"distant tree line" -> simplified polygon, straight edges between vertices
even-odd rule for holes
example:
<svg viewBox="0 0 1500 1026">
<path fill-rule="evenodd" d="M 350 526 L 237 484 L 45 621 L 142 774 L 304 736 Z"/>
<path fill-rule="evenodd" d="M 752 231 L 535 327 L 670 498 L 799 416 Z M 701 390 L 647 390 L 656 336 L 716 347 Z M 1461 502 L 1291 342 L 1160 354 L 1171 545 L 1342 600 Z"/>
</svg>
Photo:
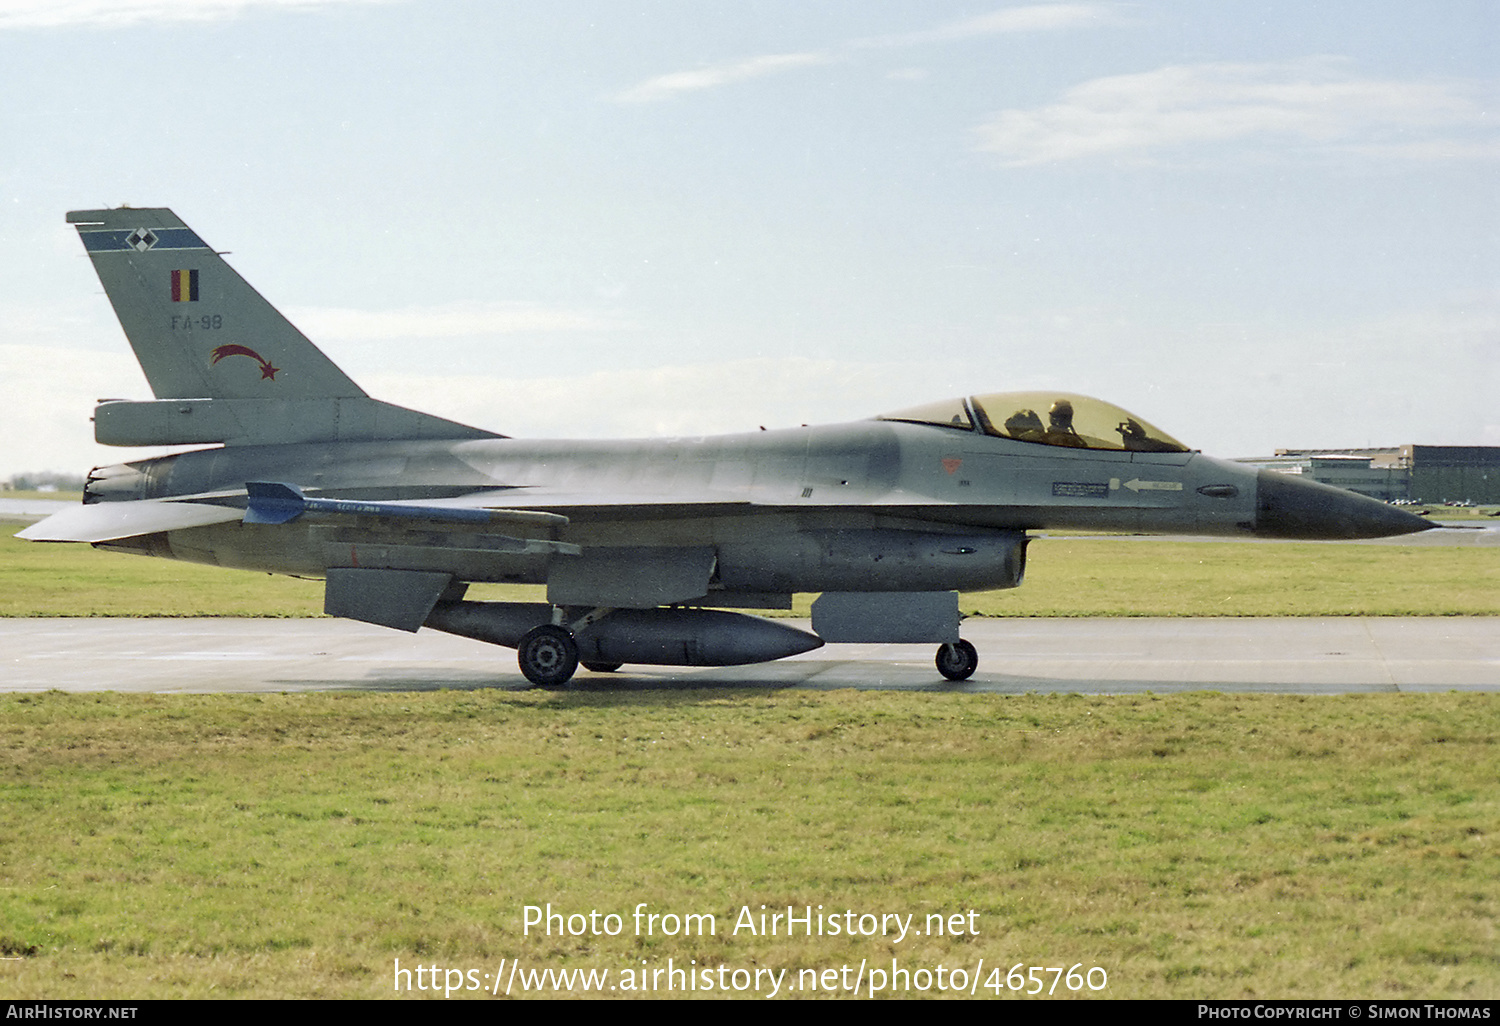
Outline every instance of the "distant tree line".
<svg viewBox="0 0 1500 1026">
<path fill-rule="evenodd" d="M 47 472 L 15 474 L 5 483 L 6 490 L 25 491 L 82 491 L 85 484 L 85 476 L 78 474 Z"/>
</svg>

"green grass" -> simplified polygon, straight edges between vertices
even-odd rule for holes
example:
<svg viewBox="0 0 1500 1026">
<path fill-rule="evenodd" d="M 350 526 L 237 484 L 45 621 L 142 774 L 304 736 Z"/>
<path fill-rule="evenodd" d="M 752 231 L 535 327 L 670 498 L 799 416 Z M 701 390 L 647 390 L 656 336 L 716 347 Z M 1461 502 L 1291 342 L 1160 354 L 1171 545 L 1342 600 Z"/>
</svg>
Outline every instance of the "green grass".
<svg viewBox="0 0 1500 1026">
<path fill-rule="evenodd" d="M 1042 538 L 1030 546 L 1026 581 L 1020 589 L 964 595 L 963 609 L 983 615 L 1102 616 L 1500 615 L 1500 548 L 1298 543 L 1225 543 L 1096 538 Z"/>
<path fill-rule="evenodd" d="M 667 958 L 735 968 L 836 969 L 848 964 L 987 967 L 1100 965 L 1114 997 L 1500 997 L 1499 697 L 1491 695 L 1025 697 L 887 692 L 477 692 L 241 696 L 0 695 L 0 997 L 389 996 L 394 962 L 487 972 L 517 956 L 530 968 L 660 969 Z M 1160 542 L 1130 539 L 1044 538 L 1034 543 L 1023 589 L 963 596 L 964 610 L 991 615 L 1500 615 L 1500 552 L 1482 548 Z M 0 536 L 0 614 L 316 616 L 322 584 Z M 979 936 L 907 940 L 730 936 L 736 912 L 760 904 L 914 914 L 978 911 Z M 565 912 L 618 912 L 628 924 L 621 937 L 521 937 L 522 906 L 548 903 Z M 652 910 L 716 914 L 716 938 L 633 937 L 628 913 L 641 901 Z M 540 598 L 538 589 L 493 589 L 478 598 Z"/>
<path fill-rule="evenodd" d="M 26 542 L 12 536 L 25 525 L 7 525 L 0 540 L 0 616 L 319 616 L 322 608 L 322 583 L 96 550 L 86 545 Z"/>
<path fill-rule="evenodd" d="M 58 491 L 46 492 L 34 490 L 0 490 L 0 499 L 15 500 L 42 500 L 75 503 L 81 502 L 83 497 L 82 492 L 74 492 Z"/>
<path fill-rule="evenodd" d="M 1500 549 L 1471 547 L 1183 542 L 1137 539 L 1064 537 L 1038 539 L 1030 547 L 1026 583 L 1018 590 L 965 594 L 961 605 L 966 613 L 995 616 L 1500 615 Z M 0 616 L 310 616 L 322 613 L 322 583 L 102 551 L 79 545 L 27 543 L 11 537 L 16 527 L 0 536 Z M 540 601 L 544 595 L 538 587 L 482 586 L 470 592 L 476 599 Z M 805 616 L 812 596 L 799 596 L 794 613 Z"/>
<path fill-rule="evenodd" d="M 1500 997 L 1500 695 L 1024 697 L 843 692 L 559 694 L 483 690 L 463 693 L 218 696 L 41 695 L 0 697 L 0 944 L 0 997 L 389 996 L 394 962 L 486 971 L 517 956 L 532 967 L 613 969 L 687 963 L 797 970 L 900 961 L 903 966 L 1103 966 L 1111 997 Z M 916 914 L 977 911 L 978 936 L 907 939 L 732 936 L 737 910 L 765 905 Z M 521 936 L 522 907 L 548 903 L 565 912 L 619 912 L 627 925 L 621 937 Z M 654 911 L 715 913 L 717 937 L 634 937 L 628 913 L 643 901 Z"/>
</svg>

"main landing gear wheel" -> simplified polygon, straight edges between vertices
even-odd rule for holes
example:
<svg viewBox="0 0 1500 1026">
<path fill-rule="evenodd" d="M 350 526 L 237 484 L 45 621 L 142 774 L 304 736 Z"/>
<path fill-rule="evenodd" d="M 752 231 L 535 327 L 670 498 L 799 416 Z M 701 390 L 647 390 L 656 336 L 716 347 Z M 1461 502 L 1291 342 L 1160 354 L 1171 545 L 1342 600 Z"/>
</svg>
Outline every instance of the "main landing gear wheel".
<svg viewBox="0 0 1500 1026">
<path fill-rule="evenodd" d="M 523 636 L 518 646 L 518 662 L 523 675 L 536 686 L 547 688 L 558 688 L 566 684 L 575 673 L 579 660 L 578 646 L 571 634 L 563 627 L 548 624 L 536 627 Z"/>
<path fill-rule="evenodd" d="M 977 652 L 972 644 L 965 640 L 961 640 L 956 643 L 948 643 L 939 646 L 935 660 L 938 671 L 947 679 L 953 681 L 962 681 L 967 679 L 977 670 L 978 660 Z"/>
</svg>

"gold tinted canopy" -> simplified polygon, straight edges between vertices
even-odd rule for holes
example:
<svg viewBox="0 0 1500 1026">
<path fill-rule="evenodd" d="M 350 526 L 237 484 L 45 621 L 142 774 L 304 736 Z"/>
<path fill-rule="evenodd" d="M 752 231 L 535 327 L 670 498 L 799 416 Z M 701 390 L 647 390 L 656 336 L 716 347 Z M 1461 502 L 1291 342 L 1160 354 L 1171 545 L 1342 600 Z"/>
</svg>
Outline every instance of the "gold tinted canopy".
<svg viewBox="0 0 1500 1026">
<path fill-rule="evenodd" d="M 930 424 L 967 431 L 980 430 L 992 436 L 1063 447 L 1123 451 L 1160 452 L 1189 452 L 1189 448 L 1144 420 L 1109 402 L 1071 393 L 1048 391 L 998 393 L 946 401 L 882 415 L 876 419 Z"/>
</svg>

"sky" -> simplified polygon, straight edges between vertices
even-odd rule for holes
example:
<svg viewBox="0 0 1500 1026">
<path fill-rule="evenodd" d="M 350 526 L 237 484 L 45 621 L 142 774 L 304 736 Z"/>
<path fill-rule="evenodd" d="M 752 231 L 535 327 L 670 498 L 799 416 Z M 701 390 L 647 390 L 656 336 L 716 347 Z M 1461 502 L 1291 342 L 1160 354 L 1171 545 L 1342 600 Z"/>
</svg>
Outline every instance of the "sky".
<svg viewBox="0 0 1500 1026">
<path fill-rule="evenodd" d="M 1290 0 L 997 3 L 950 0 L 637 0 L 0 0 L 0 480 L 21 472 L 78 471 L 153 453 L 95 445 L 89 419 L 96 398 L 151 398 L 65 211 L 121 205 L 171 207 L 373 396 L 523 438 L 691 435 L 853 420 L 958 395 L 1054 387 L 1114 401 L 1197 449 L 1227 457 L 1269 454 L 1276 448 L 1500 443 L 1500 12 L 1493 0 Z"/>
</svg>

